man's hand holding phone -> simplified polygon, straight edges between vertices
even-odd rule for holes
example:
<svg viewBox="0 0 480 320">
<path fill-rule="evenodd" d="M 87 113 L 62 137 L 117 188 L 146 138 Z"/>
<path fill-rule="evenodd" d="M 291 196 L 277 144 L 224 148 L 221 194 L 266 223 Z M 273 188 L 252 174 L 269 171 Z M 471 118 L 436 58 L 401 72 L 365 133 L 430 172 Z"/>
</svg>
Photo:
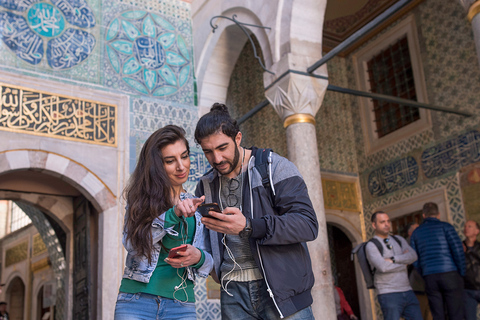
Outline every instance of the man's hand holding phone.
<svg viewBox="0 0 480 320">
<path fill-rule="evenodd" d="M 221 212 L 213 211 L 209 211 L 210 218 L 204 216 L 201 220 L 205 227 L 214 231 L 227 234 L 236 235 L 245 228 L 246 224 L 246 218 L 238 208 L 234 207 L 227 207 Z"/>
</svg>

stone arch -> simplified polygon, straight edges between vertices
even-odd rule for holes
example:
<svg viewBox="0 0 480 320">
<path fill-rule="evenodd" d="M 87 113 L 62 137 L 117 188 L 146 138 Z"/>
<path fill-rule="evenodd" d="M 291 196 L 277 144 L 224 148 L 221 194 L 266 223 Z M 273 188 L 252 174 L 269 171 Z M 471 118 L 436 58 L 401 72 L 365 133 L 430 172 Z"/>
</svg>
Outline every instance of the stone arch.
<svg viewBox="0 0 480 320">
<path fill-rule="evenodd" d="M 9 298 L 7 302 L 9 306 L 9 319 L 19 320 L 24 318 L 27 312 L 26 307 L 25 301 L 26 301 L 25 297 L 26 293 L 26 283 L 24 279 L 19 275 L 17 275 L 10 278 L 6 287 L 6 293 Z M 23 297 L 17 297 L 12 294 L 12 286 L 17 283 L 21 285 Z M 21 304 L 20 306 L 17 306 L 17 302 Z"/>
<path fill-rule="evenodd" d="M 0 153 L 0 175 L 9 171 L 31 169 L 60 178 L 77 188 L 93 205 L 98 212 L 104 212 L 116 205 L 116 198 L 111 190 L 100 179 L 97 175 L 75 161 L 62 155 L 41 150 L 19 149 L 5 151 Z"/>
<path fill-rule="evenodd" d="M 218 27 L 213 34 L 209 24 L 211 16 L 201 22 L 200 36 L 205 42 L 199 44 L 200 51 L 196 52 L 198 67 L 197 77 L 198 81 L 199 101 L 199 105 L 203 107 L 209 107 L 215 102 L 224 102 L 226 98 L 229 81 L 236 61 L 243 47 L 248 39 L 241 29 L 232 22 L 226 19 L 217 19 L 215 23 Z M 271 27 L 264 22 L 268 19 L 267 12 L 261 9 L 261 1 L 251 5 L 259 8 L 248 8 L 243 6 L 236 6 L 234 1 L 229 7 L 218 13 L 220 15 L 230 17 L 235 13 L 237 20 L 245 23 Z M 259 43 L 264 59 L 264 63 L 267 68 L 273 64 L 271 45 L 271 30 L 262 29 L 253 27 L 246 27 L 248 31 L 256 37 Z M 256 15 L 254 12 L 262 12 L 263 16 Z M 197 38 L 196 42 L 201 41 Z"/>
<path fill-rule="evenodd" d="M 340 229 L 349 239 L 352 243 L 352 248 L 364 241 L 362 235 L 361 230 L 354 226 L 350 221 L 339 214 L 328 212 L 326 214 L 326 222 Z M 373 319 L 373 313 L 371 300 L 372 298 L 369 291 L 366 286 L 361 269 L 356 260 L 354 260 L 356 281 L 357 283 L 359 301 L 361 316 L 362 319 Z M 355 212 L 350 214 L 356 214 Z"/>
<path fill-rule="evenodd" d="M 23 149 L 0 151 L 0 175 L 28 170 L 35 171 L 58 178 L 77 189 L 82 196 L 90 202 L 97 213 L 97 224 L 96 229 L 98 233 L 95 238 L 99 242 L 95 252 L 97 269 L 94 274 L 98 292 L 118 287 L 118 279 L 121 279 L 121 268 L 119 268 L 123 255 L 122 247 L 117 244 L 121 234 L 121 222 L 119 218 L 120 210 L 115 195 L 103 181 L 92 171 L 85 166 L 72 159 L 60 154 L 43 150 Z M 0 194 L 1 198 L 9 200 L 25 202 L 48 213 L 67 233 L 67 252 L 71 252 L 68 261 L 68 268 L 69 280 L 67 294 L 67 298 L 72 300 L 73 249 L 73 207 L 71 202 L 63 201 L 61 197 L 51 196 L 34 193 L 19 192 L 2 190 Z M 92 301 L 92 307 L 98 318 L 110 318 L 114 311 L 109 307 L 115 304 L 116 296 L 110 295 L 99 295 L 97 300 Z M 67 308 L 69 317 L 73 306 L 70 300 Z"/>
<path fill-rule="evenodd" d="M 332 213 L 326 213 L 326 222 L 338 228 L 343 231 L 352 243 L 353 246 L 362 242 L 363 242 L 361 231 L 356 227 L 347 219 L 339 215 Z"/>
<path fill-rule="evenodd" d="M 26 281 L 23 277 L 21 273 L 18 271 L 13 271 L 6 280 L 5 283 L 5 288 L 7 291 L 11 283 L 15 278 L 19 278 L 25 285 Z"/>
</svg>

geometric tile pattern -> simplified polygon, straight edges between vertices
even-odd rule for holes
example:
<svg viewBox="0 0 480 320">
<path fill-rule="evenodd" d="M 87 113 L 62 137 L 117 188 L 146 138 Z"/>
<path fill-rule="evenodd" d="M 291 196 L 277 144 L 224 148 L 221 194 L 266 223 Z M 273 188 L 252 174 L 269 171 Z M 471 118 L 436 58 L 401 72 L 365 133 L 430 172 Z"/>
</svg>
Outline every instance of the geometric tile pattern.
<svg viewBox="0 0 480 320">
<path fill-rule="evenodd" d="M 197 278 L 196 282 L 195 291 L 196 307 L 197 319 L 210 320 L 214 320 L 221 319 L 221 315 L 220 300 L 218 299 L 208 299 L 207 295 L 206 284 L 206 279 L 201 278 Z"/>
<path fill-rule="evenodd" d="M 263 70 L 255 58 L 253 53 L 252 44 L 247 41 L 244 46 L 235 64 L 230 81 L 225 104 L 229 109 L 230 114 L 234 119 L 238 119 L 249 111 L 259 103 L 265 99 L 265 95 L 263 79 Z M 248 147 L 255 146 L 261 148 L 271 148 L 277 153 L 284 156 L 287 156 L 286 135 L 286 131 L 283 127 L 281 119 L 270 104 L 239 126 L 242 133 L 242 146 Z M 262 57 L 260 48 L 255 38 L 254 39 L 256 49 L 260 57 Z"/>
<path fill-rule="evenodd" d="M 466 18 L 466 13 L 459 1 L 441 0 L 439 1 L 428 1 L 418 7 L 419 31 L 423 39 L 424 67 L 427 71 L 425 74 L 429 92 L 429 102 L 435 105 L 442 106 L 478 114 L 480 107 L 480 91 L 474 89 L 480 87 L 480 70 L 473 35 L 472 26 Z M 478 125 L 478 118 L 474 117 L 469 118 L 441 112 L 432 112 L 436 138 L 446 138 L 457 134 L 465 129 Z"/>
<path fill-rule="evenodd" d="M 105 40 L 105 51 L 103 61 L 103 86 L 135 95 L 154 95 L 164 97 L 170 102 L 190 105 L 194 104 L 193 69 L 190 62 L 192 58 L 192 35 L 190 15 L 190 4 L 182 1 L 133 1 L 103 1 L 104 6 L 102 19 L 104 23 L 105 32 L 103 36 Z"/>
<path fill-rule="evenodd" d="M 317 143 L 319 155 L 320 166 L 322 170 L 350 173 L 356 173 L 358 172 L 355 148 L 355 137 L 361 134 L 355 134 L 354 123 L 352 116 L 352 112 L 351 107 L 351 97 L 345 94 L 329 91 L 327 91 L 321 107 L 315 116 L 316 122 Z M 349 87 L 346 76 L 347 72 L 345 59 L 341 58 L 334 58 L 328 63 L 329 82 L 332 84 L 345 87 Z"/>
<path fill-rule="evenodd" d="M 194 126 L 198 120 L 198 114 L 196 108 L 175 105 L 170 102 L 154 99 L 143 98 L 141 99 L 131 99 L 130 122 L 130 171 L 132 172 L 135 166 L 137 156 L 140 152 L 141 148 L 146 140 L 153 132 L 166 125 L 171 124 L 177 125 L 185 129 L 187 138 L 193 153 L 195 145 L 193 140 Z"/>
</svg>

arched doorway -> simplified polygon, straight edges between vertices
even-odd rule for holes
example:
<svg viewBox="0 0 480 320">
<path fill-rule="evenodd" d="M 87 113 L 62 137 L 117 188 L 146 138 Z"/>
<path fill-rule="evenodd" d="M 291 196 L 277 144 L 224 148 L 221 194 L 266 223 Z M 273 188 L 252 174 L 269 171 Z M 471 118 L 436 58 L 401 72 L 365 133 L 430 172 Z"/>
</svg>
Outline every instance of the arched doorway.
<svg viewBox="0 0 480 320">
<path fill-rule="evenodd" d="M 345 295 L 346 300 L 347 300 L 356 316 L 360 318 L 360 308 L 355 267 L 354 263 L 351 258 L 352 243 L 346 234 L 339 228 L 327 222 L 327 227 L 332 267 L 332 273 L 335 277 L 336 285 L 341 288 Z"/>
<path fill-rule="evenodd" d="M 25 246 L 27 259 L 22 260 L 8 266 L 2 265 L 2 278 L 4 279 L 18 269 L 27 280 L 23 291 L 28 293 L 22 299 L 32 309 L 24 311 L 29 313 L 31 318 L 37 318 L 40 313 L 45 313 L 42 306 L 45 299 L 43 289 L 41 294 L 42 305 L 38 305 L 39 296 L 34 294 L 39 292 L 38 286 L 47 279 L 53 290 L 50 291 L 49 318 L 53 319 L 93 319 L 97 311 L 96 298 L 97 294 L 98 238 L 98 212 L 90 201 L 85 197 L 81 191 L 68 182 L 45 171 L 30 169 L 22 169 L 1 174 L 0 185 L 0 199 L 11 200 L 17 206 L 30 218 L 35 230 L 29 233 L 22 229 L 15 231 L 14 237 L 20 238 Z M 41 256 L 35 256 L 34 243 L 32 235 L 37 232 L 48 252 Z M 11 299 L 10 295 L 6 292 L 6 298 Z M 22 313 L 20 320 L 24 317 Z"/>
<path fill-rule="evenodd" d="M 7 308 L 11 320 L 24 320 L 24 313 L 25 291 L 25 286 L 22 280 L 18 277 L 14 277 L 8 285 L 6 293 L 9 298 L 7 301 Z"/>
</svg>

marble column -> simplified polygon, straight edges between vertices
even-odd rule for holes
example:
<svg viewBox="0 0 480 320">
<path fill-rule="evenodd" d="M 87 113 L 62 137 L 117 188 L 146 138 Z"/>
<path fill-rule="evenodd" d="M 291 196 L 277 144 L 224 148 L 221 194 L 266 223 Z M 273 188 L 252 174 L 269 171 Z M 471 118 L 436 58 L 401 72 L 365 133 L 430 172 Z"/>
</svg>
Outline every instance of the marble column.
<svg viewBox="0 0 480 320">
<path fill-rule="evenodd" d="M 308 243 L 315 279 L 315 285 L 312 291 L 313 297 L 313 311 L 316 319 L 336 319 L 336 316 L 329 249 L 323 196 L 315 124 L 315 115 L 321 106 L 328 82 L 326 78 L 290 72 L 282 78 L 267 82 L 272 83 L 266 92 L 266 97 L 280 116 L 286 128 L 286 133 L 288 157 L 298 168 L 306 182 L 319 224 L 319 232 L 316 240 Z M 276 75 L 284 73 L 276 70 Z"/>
<path fill-rule="evenodd" d="M 477 52 L 477 57 L 480 64 L 480 14 L 479 16 L 480 10 L 480 1 L 472 0 L 459 0 L 462 5 L 467 11 L 467 17 L 471 24 L 474 36 L 474 39 Z"/>
</svg>

